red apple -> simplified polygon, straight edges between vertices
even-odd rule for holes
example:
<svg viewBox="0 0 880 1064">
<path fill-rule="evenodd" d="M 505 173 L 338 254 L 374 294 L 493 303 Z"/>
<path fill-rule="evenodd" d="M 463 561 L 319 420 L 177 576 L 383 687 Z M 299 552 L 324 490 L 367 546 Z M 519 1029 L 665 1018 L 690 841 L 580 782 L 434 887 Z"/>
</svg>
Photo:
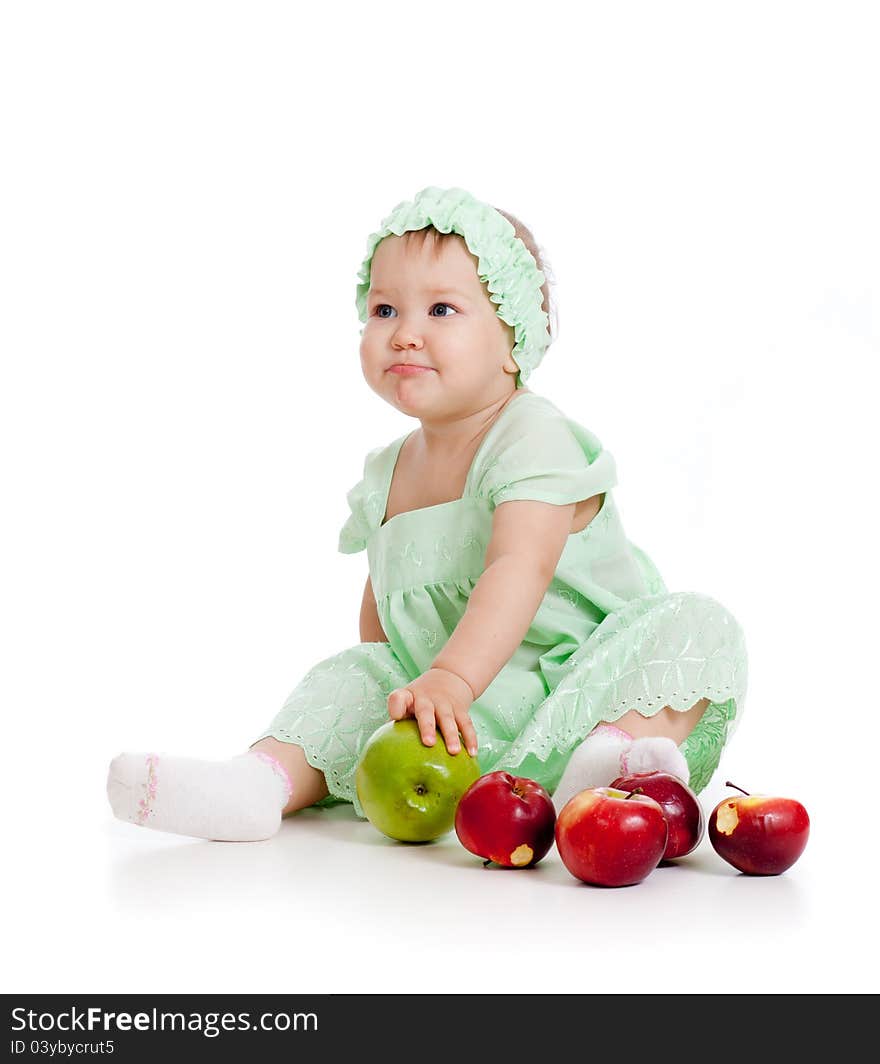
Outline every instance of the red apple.
<svg viewBox="0 0 880 1064">
<path fill-rule="evenodd" d="M 668 824 L 668 838 L 663 860 L 673 860 L 691 853 L 702 840 L 705 830 L 705 816 L 697 795 L 681 778 L 670 773 L 661 771 L 650 771 L 621 777 L 611 782 L 610 787 L 630 792 L 638 788 L 645 794 L 653 798 L 661 805 Z"/>
<path fill-rule="evenodd" d="M 495 771 L 482 776 L 470 785 L 457 804 L 454 825 L 456 833 L 463 846 L 475 855 L 508 868 L 522 868 L 535 865 L 543 858 L 553 844 L 556 812 L 548 791 L 536 781 L 525 777 L 516 777 L 504 771 Z"/>
<path fill-rule="evenodd" d="M 586 883 L 604 886 L 623 886 L 638 883 L 657 867 L 665 851 L 668 833 L 667 822 L 660 804 L 647 795 L 604 787 L 586 789 L 573 796 L 559 812 L 555 830 L 556 844 L 563 862 L 572 875 Z"/>
<path fill-rule="evenodd" d="M 709 838 L 714 849 L 722 858 L 743 873 L 750 875 L 778 875 L 793 865 L 801 855 L 808 841 L 810 824 L 807 812 L 803 805 L 794 799 L 764 795 L 751 795 L 742 790 L 742 795 L 725 799 L 716 806 L 709 818 Z M 742 789 L 727 781 L 726 786 Z"/>
</svg>

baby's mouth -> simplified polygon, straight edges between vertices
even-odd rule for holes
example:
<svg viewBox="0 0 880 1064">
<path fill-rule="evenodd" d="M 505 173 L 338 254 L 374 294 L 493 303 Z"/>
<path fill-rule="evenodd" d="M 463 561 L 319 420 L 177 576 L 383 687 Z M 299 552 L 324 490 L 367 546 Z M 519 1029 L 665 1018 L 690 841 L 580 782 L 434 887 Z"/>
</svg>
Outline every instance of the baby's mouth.
<svg viewBox="0 0 880 1064">
<path fill-rule="evenodd" d="M 432 372 L 432 368 L 430 367 L 409 363 L 397 363 L 388 368 L 388 372 L 404 376 L 412 376 Z"/>
</svg>

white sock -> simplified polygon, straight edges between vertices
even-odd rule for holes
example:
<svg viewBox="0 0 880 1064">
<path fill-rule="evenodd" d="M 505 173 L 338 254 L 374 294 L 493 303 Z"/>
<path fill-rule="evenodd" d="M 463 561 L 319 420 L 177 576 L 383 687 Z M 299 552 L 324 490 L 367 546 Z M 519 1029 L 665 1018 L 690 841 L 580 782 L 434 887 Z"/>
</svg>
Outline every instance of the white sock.
<svg viewBox="0 0 880 1064">
<path fill-rule="evenodd" d="M 121 820 L 158 830 L 220 841 L 254 841 L 268 839 L 277 832 L 281 821 L 281 813 L 292 792 L 289 776 L 279 761 L 262 751 L 250 751 L 226 761 L 208 761 L 152 754 L 121 754 L 111 761 L 107 783 L 107 793 L 114 815 Z"/>
<path fill-rule="evenodd" d="M 571 797 L 586 788 L 606 787 L 615 779 L 623 775 L 637 772 L 658 771 L 669 772 L 688 782 L 689 770 L 686 759 L 673 740 L 665 737 L 649 737 L 634 739 L 621 729 L 607 724 L 599 724 L 574 751 L 553 794 L 553 802 L 558 814 Z"/>
</svg>

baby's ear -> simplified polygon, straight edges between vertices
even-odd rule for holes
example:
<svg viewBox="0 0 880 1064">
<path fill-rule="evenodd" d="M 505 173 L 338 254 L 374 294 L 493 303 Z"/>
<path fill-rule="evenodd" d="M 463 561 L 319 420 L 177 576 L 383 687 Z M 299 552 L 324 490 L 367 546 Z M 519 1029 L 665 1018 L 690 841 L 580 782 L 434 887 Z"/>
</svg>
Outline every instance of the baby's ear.
<svg viewBox="0 0 880 1064">
<path fill-rule="evenodd" d="M 505 372 L 514 375 L 519 372 L 519 367 L 513 358 L 511 354 L 508 354 L 504 363 L 503 368 Z"/>
</svg>

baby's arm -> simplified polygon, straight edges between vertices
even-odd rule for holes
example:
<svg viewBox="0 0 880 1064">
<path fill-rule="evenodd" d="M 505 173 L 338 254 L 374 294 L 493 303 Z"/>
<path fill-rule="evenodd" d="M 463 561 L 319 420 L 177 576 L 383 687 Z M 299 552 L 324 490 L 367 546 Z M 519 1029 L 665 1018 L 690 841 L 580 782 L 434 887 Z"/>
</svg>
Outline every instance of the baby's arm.
<svg viewBox="0 0 880 1064">
<path fill-rule="evenodd" d="M 433 664 L 433 668 L 444 668 L 465 680 L 472 689 L 475 701 L 483 693 L 520 644 L 534 618 L 555 571 L 571 528 L 576 504 L 561 506 L 532 501 L 513 501 L 498 506 L 495 511 L 492 534 L 485 560 L 486 568 L 474 588 L 463 617 Z"/>
<path fill-rule="evenodd" d="M 363 596 L 360 612 L 359 624 L 360 642 L 389 642 L 382 626 L 378 614 L 370 577 L 368 574 Z"/>
<path fill-rule="evenodd" d="M 477 741 L 467 712 L 471 702 L 479 698 L 520 644 L 532 622 L 553 575 L 571 529 L 576 504 L 559 505 L 517 500 L 499 505 L 494 512 L 492 536 L 486 554 L 486 567 L 471 593 L 465 613 L 428 672 L 389 696 L 389 714 L 396 719 L 411 712 L 418 720 L 423 742 L 433 744 L 435 720 L 439 722 L 448 750 L 457 752 L 459 727 L 469 750 L 474 754 Z"/>
</svg>

